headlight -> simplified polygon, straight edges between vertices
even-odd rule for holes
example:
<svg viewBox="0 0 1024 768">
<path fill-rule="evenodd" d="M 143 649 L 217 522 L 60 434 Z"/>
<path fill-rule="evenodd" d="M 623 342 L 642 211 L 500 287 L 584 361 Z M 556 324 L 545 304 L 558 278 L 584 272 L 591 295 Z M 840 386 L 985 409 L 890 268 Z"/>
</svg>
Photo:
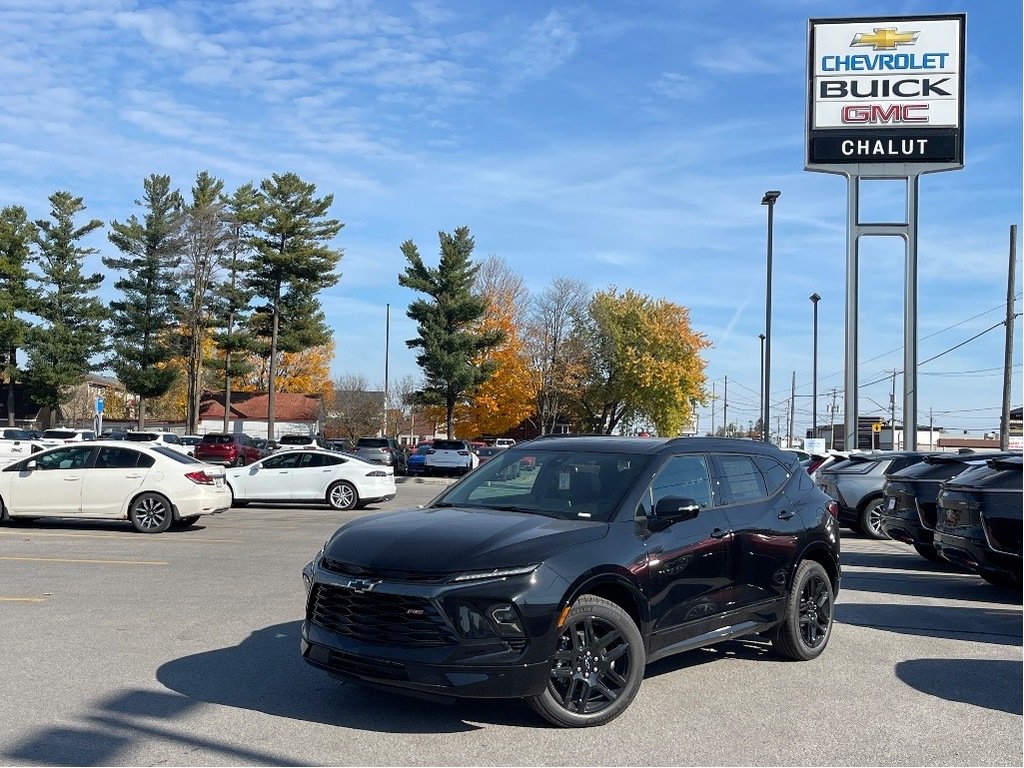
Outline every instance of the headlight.
<svg viewBox="0 0 1024 768">
<path fill-rule="evenodd" d="M 526 566 L 499 568 L 487 571 L 475 571 L 463 573 L 453 577 L 452 582 L 463 582 L 487 579 L 507 577 L 530 574 L 539 566 L 536 564 Z"/>
</svg>

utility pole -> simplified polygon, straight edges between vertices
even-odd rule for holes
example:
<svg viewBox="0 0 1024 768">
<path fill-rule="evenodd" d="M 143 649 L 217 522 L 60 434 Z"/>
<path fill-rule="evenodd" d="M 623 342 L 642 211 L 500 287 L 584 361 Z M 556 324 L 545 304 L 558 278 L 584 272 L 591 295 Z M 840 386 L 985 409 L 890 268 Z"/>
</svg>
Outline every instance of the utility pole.
<svg viewBox="0 0 1024 768">
<path fill-rule="evenodd" d="M 727 413 L 728 409 L 728 377 L 724 376 L 724 388 L 723 411 L 723 435 L 728 437 L 729 425 Z"/>
<path fill-rule="evenodd" d="M 795 400 L 796 376 L 796 372 L 792 371 L 792 383 L 790 403 L 789 413 L 788 436 L 788 446 L 793 448 L 793 441 L 795 414 Z"/>
<path fill-rule="evenodd" d="M 896 389 L 896 379 L 897 371 L 893 369 L 892 376 L 892 386 L 890 398 L 890 403 L 891 417 L 890 421 L 891 425 L 891 434 L 892 450 L 899 450 L 896 438 L 896 423 L 895 419 L 896 415 L 895 395 Z M 906 435 L 903 442 L 906 443 Z"/>
<path fill-rule="evenodd" d="M 835 416 L 837 409 L 836 403 L 837 395 L 837 389 L 832 389 L 831 405 L 829 406 L 830 418 L 829 445 L 829 450 L 834 449 L 834 428 Z"/>
<path fill-rule="evenodd" d="M 712 382 L 711 413 L 711 435 L 712 437 L 716 436 L 715 427 L 715 406 L 716 402 L 715 387 L 715 382 Z"/>
<path fill-rule="evenodd" d="M 1015 272 L 1017 229 L 1016 225 L 1011 225 L 1010 230 L 1009 271 L 1008 276 L 1005 331 L 1005 349 L 1001 416 L 1000 421 L 1000 450 L 1007 450 L 1009 446 L 1009 421 L 1012 375 L 1014 309 L 1015 287 Z"/>
</svg>

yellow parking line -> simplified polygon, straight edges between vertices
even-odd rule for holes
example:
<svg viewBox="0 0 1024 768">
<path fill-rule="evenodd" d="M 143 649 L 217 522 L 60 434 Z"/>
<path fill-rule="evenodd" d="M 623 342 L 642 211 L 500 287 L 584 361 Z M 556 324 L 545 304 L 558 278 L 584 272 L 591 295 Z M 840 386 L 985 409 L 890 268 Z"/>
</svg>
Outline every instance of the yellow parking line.
<svg viewBox="0 0 1024 768">
<path fill-rule="evenodd" d="M 26 602 L 39 603 L 44 602 L 44 598 L 16 597 L 0 597 L 0 602 Z"/>
<path fill-rule="evenodd" d="M 27 530 L 20 531 L 0 531 L 0 536 L 8 536 L 25 538 L 34 536 L 45 537 L 65 537 L 103 539 L 125 540 L 124 536 L 116 534 L 90 534 L 78 533 L 46 532 Z M 140 539 L 132 535 L 131 541 L 138 541 L 143 540 L 158 543 L 237 543 L 236 540 L 220 539 L 201 539 L 187 540 L 182 538 L 157 536 L 147 539 Z"/>
<path fill-rule="evenodd" d="M 86 559 L 56 558 L 26 557 L 20 557 L 0 556 L 0 561 L 48 562 L 72 563 L 81 564 L 103 564 L 126 565 L 168 565 L 168 562 L 156 561 L 114 560 Z"/>
</svg>

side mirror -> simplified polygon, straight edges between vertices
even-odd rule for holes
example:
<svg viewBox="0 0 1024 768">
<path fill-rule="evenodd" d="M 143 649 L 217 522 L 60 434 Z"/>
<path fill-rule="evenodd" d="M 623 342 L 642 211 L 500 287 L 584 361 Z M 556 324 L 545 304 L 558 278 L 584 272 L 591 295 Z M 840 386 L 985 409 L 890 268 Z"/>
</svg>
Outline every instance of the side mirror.
<svg viewBox="0 0 1024 768">
<path fill-rule="evenodd" d="M 696 501 L 691 498 L 668 496 L 659 500 L 655 509 L 655 515 L 658 520 L 666 523 L 694 519 L 698 514 L 700 508 Z"/>
</svg>

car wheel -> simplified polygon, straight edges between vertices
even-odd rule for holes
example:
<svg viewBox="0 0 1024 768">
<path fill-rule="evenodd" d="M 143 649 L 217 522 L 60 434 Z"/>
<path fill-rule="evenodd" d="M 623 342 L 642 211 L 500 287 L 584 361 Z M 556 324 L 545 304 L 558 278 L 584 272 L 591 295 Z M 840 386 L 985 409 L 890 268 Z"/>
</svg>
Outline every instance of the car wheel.
<svg viewBox="0 0 1024 768">
<path fill-rule="evenodd" d="M 352 509 L 359 504 L 359 499 L 358 494 L 354 486 L 350 483 L 346 481 L 337 481 L 330 486 L 327 491 L 326 498 L 328 503 L 333 509 L 344 510 Z"/>
<path fill-rule="evenodd" d="M 944 562 L 933 545 L 927 544 L 914 544 L 913 547 L 917 553 L 926 559 L 933 562 Z"/>
<path fill-rule="evenodd" d="M 233 462 L 232 466 L 237 467 L 241 467 L 245 466 L 246 462 L 244 456 L 238 456 L 234 462 Z"/>
<path fill-rule="evenodd" d="M 885 508 L 885 497 L 878 496 L 870 498 L 862 507 L 859 516 L 858 522 L 862 532 L 866 536 L 873 539 L 887 539 L 889 538 L 881 526 L 882 513 Z"/>
<path fill-rule="evenodd" d="M 805 560 L 799 566 L 794 576 L 792 588 L 786 602 L 785 618 L 770 635 L 773 646 L 783 656 L 795 660 L 810 660 L 821 654 L 829 640 L 833 621 L 834 593 L 830 577 L 820 563 L 812 560 Z"/>
<path fill-rule="evenodd" d="M 591 595 L 583 595 L 573 605 L 567 616 L 552 659 L 550 677 L 545 692 L 529 699 L 530 706 L 540 715 L 553 724 L 565 727 L 580 727 L 601 725 L 610 721 L 625 711 L 637 693 L 643 678 L 646 656 L 642 637 L 635 623 L 622 608 L 606 599 Z"/>
<path fill-rule="evenodd" d="M 170 503 L 164 496 L 154 493 L 143 493 L 133 501 L 129 510 L 129 519 L 136 530 L 143 533 L 157 533 L 165 531 L 169 528 L 173 520 L 173 511 Z"/>
</svg>

